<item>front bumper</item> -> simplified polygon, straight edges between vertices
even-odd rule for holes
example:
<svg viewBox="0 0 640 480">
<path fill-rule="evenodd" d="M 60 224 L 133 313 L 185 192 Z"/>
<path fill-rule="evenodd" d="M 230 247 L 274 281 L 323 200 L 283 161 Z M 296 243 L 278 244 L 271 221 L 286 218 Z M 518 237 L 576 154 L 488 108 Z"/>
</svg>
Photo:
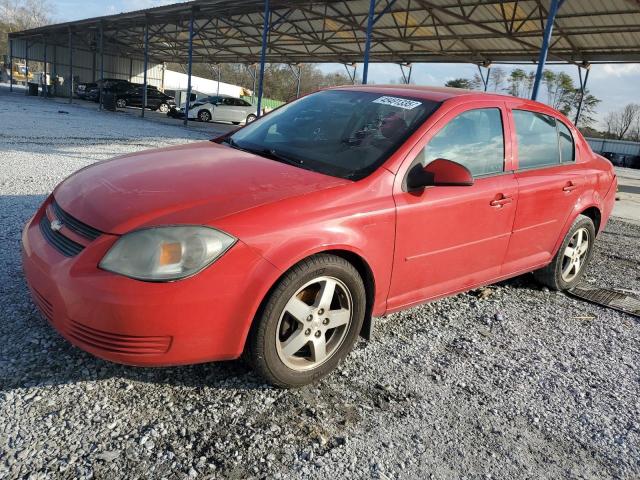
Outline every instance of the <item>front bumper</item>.
<svg viewBox="0 0 640 480">
<path fill-rule="evenodd" d="M 142 282 L 101 270 L 96 266 L 118 236 L 104 234 L 88 244 L 81 252 L 72 257 L 66 257 L 53 247 L 42 235 L 40 220 L 44 214 L 50 219 L 53 215 L 47 201 L 24 229 L 22 239 L 22 255 L 24 272 L 34 301 L 54 328 L 74 345 L 100 358 L 131 365 L 176 365 L 237 358 L 242 352 L 247 333 L 259 303 L 278 274 L 275 268 L 240 241 L 213 264 L 195 276 L 180 281 L 164 283 Z"/>
</svg>

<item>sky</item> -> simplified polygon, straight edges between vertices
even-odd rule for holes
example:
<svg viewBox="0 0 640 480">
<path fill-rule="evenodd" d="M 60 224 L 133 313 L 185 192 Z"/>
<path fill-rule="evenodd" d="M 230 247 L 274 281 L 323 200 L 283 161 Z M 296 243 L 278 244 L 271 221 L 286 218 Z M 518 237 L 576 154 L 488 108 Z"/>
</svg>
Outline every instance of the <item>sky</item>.
<svg viewBox="0 0 640 480">
<path fill-rule="evenodd" d="M 619 110 L 630 102 L 640 103 L 640 64 L 600 64 L 592 66 L 587 87 L 590 92 L 602 101 L 597 110 L 597 118 L 602 120 L 608 112 Z M 61 22 L 81 19 L 153 7 L 173 3 L 177 3 L 182 0 L 54 0 L 55 18 Z M 411 82 L 420 85 L 442 85 L 448 80 L 461 77 L 470 78 L 477 72 L 477 66 L 468 64 L 414 64 Z M 401 78 L 400 67 L 394 64 L 371 64 L 369 68 L 369 79 L 377 83 L 397 82 Z M 577 66 L 548 66 L 553 71 L 564 71 L 573 77 L 576 85 L 579 85 Z M 344 66 L 337 64 L 327 64 L 320 67 L 326 73 L 337 71 L 344 72 Z M 529 64 L 520 66 L 526 70 L 534 70 L 534 66 Z M 517 67 L 508 65 L 503 67 L 507 70 Z M 362 72 L 362 65 L 358 65 L 358 71 Z"/>
</svg>

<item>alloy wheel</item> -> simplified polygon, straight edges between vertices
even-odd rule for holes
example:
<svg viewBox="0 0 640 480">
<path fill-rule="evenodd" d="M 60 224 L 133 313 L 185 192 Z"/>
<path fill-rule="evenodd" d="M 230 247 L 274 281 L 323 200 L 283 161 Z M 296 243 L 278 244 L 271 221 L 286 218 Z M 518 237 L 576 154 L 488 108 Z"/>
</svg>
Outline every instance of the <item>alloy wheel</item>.
<svg viewBox="0 0 640 480">
<path fill-rule="evenodd" d="M 335 277 L 320 276 L 308 282 L 296 291 L 286 304 L 280 316 L 276 330 L 276 350 L 281 361 L 288 367 L 297 371 L 312 370 L 330 359 L 339 349 L 346 337 L 353 317 L 353 303 L 351 293 L 345 284 Z"/>
<path fill-rule="evenodd" d="M 116 103 L 118 108 L 125 108 L 126 106 L 126 101 L 123 99 L 118 99 Z"/>
<path fill-rule="evenodd" d="M 563 280 L 568 283 L 572 281 L 581 271 L 585 263 L 586 257 L 589 250 L 590 238 L 589 231 L 585 228 L 579 228 L 572 236 L 567 246 L 564 251 L 561 274 Z"/>
</svg>

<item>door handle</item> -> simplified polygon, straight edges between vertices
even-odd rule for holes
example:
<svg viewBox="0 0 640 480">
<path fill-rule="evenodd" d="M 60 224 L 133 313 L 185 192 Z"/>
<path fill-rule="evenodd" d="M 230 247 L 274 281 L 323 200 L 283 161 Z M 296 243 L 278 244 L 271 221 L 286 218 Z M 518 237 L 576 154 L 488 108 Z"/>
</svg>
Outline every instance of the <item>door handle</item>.
<svg viewBox="0 0 640 480">
<path fill-rule="evenodd" d="M 576 189 L 578 187 L 573 182 L 569 181 L 563 188 L 563 191 L 569 193 Z"/>
<path fill-rule="evenodd" d="M 507 204 L 512 202 L 513 201 L 512 197 L 503 195 L 504 194 L 499 194 L 495 199 L 490 202 L 490 206 L 498 208 L 500 208 Z"/>
</svg>

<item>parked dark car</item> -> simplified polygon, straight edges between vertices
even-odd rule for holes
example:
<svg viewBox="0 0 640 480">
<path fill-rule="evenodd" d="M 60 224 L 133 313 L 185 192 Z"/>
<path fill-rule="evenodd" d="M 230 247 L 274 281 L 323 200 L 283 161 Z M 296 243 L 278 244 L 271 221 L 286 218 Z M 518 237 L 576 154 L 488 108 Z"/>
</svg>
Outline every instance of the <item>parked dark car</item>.
<svg viewBox="0 0 640 480">
<path fill-rule="evenodd" d="M 100 91 L 102 80 L 98 80 L 95 82 L 80 83 L 76 88 L 76 94 L 79 98 L 92 101 L 99 102 L 100 98 Z M 104 79 L 103 90 L 114 89 L 119 90 L 132 88 L 132 83 L 127 80 L 119 79 Z"/>
<path fill-rule="evenodd" d="M 170 96 L 159 91 L 156 87 L 148 86 L 147 89 L 147 108 L 165 113 L 169 112 L 171 108 L 176 106 L 174 97 Z M 143 105 L 143 98 L 144 86 L 135 86 L 117 94 L 116 104 L 118 108 L 123 108 L 127 106 L 142 107 Z"/>
</svg>

